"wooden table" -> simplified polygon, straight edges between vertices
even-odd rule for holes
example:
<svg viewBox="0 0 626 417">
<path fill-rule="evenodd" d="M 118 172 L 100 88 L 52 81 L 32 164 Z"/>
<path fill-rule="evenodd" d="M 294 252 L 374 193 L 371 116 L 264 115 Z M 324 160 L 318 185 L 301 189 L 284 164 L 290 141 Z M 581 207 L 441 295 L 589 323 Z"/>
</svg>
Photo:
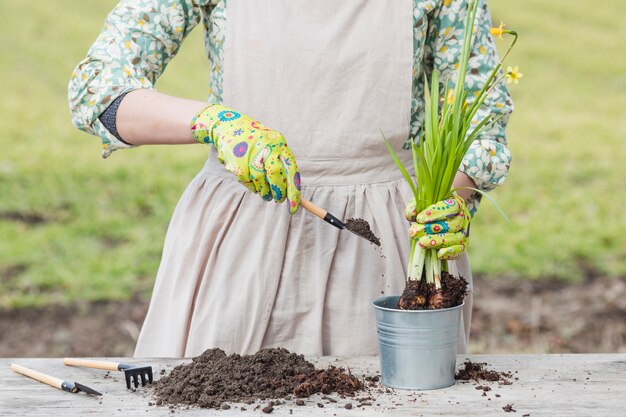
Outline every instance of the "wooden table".
<svg viewBox="0 0 626 417">
<path fill-rule="evenodd" d="M 514 372 L 513 385 L 484 382 L 492 389 L 483 396 L 483 390 L 476 389 L 476 383 L 457 383 L 454 387 L 433 391 L 416 391 L 386 390 L 381 385 L 372 388 L 372 406 L 355 407 L 360 403 L 352 399 L 339 399 L 335 404 L 316 396 L 307 399 L 305 406 L 298 406 L 292 401 L 276 406 L 270 415 L 277 416 L 299 415 L 314 416 L 491 416 L 590 416 L 626 416 L 626 354 L 568 354 L 564 355 L 459 355 L 458 364 L 468 358 L 473 361 L 489 363 L 489 369 Z M 169 408 L 155 406 L 149 390 L 140 388 L 134 392 L 127 390 L 122 373 L 112 373 L 106 378 L 106 371 L 63 366 L 62 359 L 0 359 L 0 416 L 49 416 L 62 417 L 85 416 L 234 416 L 263 416 L 261 410 L 269 401 L 260 402 L 261 407 L 254 410 L 255 405 L 244 405 L 247 411 L 240 411 L 240 405 L 233 405 L 230 410 L 177 409 L 172 413 Z M 79 382 L 103 393 L 103 397 L 91 397 L 82 393 L 72 394 L 58 390 L 12 372 L 9 367 L 12 362 L 68 380 Z M 312 360 L 319 368 L 331 364 L 348 367 L 357 376 L 378 374 L 378 357 L 342 359 L 325 357 Z M 184 360 L 108 358 L 113 361 L 152 365 L 156 378 Z M 502 410 L 508 404 L 512 404 L 515 413 Z M 348 410 L 344 407 L 347 402 L 352 403 L 354 409 Z M 322 403 L 325 408 L 318 408 L 317 403 Z"/>
</svg>

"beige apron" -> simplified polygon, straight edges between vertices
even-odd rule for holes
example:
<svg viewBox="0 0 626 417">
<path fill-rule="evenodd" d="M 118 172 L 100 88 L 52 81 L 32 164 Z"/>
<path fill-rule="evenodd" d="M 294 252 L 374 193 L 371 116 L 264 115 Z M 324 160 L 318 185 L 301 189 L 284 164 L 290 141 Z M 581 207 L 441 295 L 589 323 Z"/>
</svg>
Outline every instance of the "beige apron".
<svg viewBox="0 0 626 417">
<path fill-rule="evenodd" d="M 266 203 L 237 183 L 211 155 L 202 171 L 189 185 L 177 207 L 170 224 L 149 311 L 138 341 L 135 357 L 190 357 L 216 346 L 228 352 L 253 353 L 261 348 L 281 346 L 296 352 L 311 355 L 374 355 L 378 352 L 372 300 L 383 294 L 399 294 L 403 289 L 409 252 L 408 225 L 402 213 L 411 192 L 387 151 L 381 136 L 381 129 L 408 164 L 411 154 L 400 150 L 408 135 L 411 105 L 413 50 L 413 0 L 273 0 L 232 1 L 228 2 L 223 89 L 223 102 L 283 133 L 298 162 L 302 177 L 302 195 L 340 218 L 365 218 L 382 241 L 381 249 L 347 232 L 342 232 L 301 209 L 291 217 L 286 206 Z M 466 352 L 472 297 L 467 297 L 458 352 Z M 469 265 L 466 256 L 450 265 L 471 282 Z"/>
</svg>

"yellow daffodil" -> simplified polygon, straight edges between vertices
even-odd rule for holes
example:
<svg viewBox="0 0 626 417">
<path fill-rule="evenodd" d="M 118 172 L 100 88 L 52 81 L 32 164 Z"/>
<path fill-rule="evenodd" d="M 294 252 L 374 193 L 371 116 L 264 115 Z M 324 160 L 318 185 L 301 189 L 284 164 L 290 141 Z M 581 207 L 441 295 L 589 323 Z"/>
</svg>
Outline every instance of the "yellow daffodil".
<svg viewBox="0 0 626 417">
<path fill-rule="evenodd" d="M 505 74 L 507 81 L 508 84 L 515 83 L 516 85 L 519 81 L 519 79 L 523 77 L 523 73 L 520 72 L 518 66 L 513 67 L 509 66 L 507 69 L 507 73 Z"/>
<path fill-rule="evenodd" d="M 447 101 L 447 104 L 452 105 L 454 101 L 454 97 L 453 90 L 449 90 L 448 93 L 446 101 Z"/>
<path fill-rule="evenodd" d="M 490 33 L 495 36 L 498 36 L 501 40 L 502 38 L 503 40 L 502 35 L 507 32 L 504 29 L 505 24 L 501 21 L 499 26 L 497 28 L 495 27 L 490 28 Z"/>
</svg>

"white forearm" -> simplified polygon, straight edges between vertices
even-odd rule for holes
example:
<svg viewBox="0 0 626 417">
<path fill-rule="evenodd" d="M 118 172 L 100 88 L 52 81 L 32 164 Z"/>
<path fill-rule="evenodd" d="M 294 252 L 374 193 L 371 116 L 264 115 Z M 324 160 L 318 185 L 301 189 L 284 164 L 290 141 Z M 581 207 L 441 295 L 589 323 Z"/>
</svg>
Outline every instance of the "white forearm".
<svg viewBox="0 0 626 417">
<path fill-rule="evenodd" d="M 118 132 L 125 142 L 134 145 L 159 144 L 190 144 L 195 143 L 189 126 L 192 119 L 198 112 L 207 106 L 207 103 L 198 101 L 179 98 L 159 93 L 153 90 L 140 89 L 128 93 L 123 99 L 117 112 L 116 123 Z"/>
</svg>

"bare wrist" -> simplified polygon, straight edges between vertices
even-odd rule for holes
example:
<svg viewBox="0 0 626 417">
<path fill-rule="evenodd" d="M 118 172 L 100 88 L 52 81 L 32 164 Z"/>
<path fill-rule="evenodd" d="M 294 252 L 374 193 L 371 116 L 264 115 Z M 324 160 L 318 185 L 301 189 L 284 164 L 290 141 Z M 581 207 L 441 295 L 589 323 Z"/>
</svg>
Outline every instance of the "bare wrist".
<svg viewBox="0 0 626 417">
<path fill-rule="evenodd" d="M 473 195 L 475 191 L 470 188 L 476 188 L 476 185 L 472 178 L 466 174 L 458 170 L 453 183 L 453 188 L 458 188 L 457 194 L 465 200 L 467 200 Z"/>
</svg>

